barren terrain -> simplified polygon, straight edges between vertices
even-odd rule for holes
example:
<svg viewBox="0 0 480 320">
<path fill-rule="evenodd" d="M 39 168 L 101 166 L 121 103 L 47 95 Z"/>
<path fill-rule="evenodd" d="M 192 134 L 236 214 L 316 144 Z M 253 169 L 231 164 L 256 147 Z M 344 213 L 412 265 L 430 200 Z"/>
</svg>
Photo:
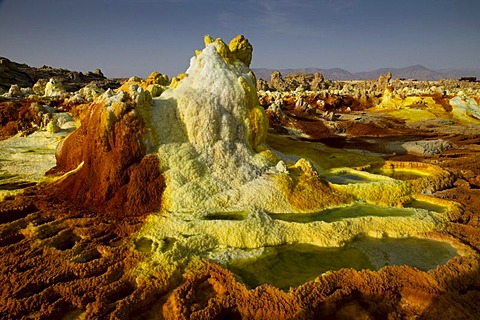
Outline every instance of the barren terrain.
<svg viewBox="0 0 480 320">
<path fill-rule="evenodd" d="M 317 74 L 283 78 L 279 73 L 267 80 L 250 81 L 248 52 L 243 51 L 245 38 L 236 40 L 243 45 L 227 45 L 206 38 L 206 49 L 196 57 L 205 64 L 192 64 L 189 75 L 169 80 L 156 72 L 147 79 L 132 78 L 114 91 L 93 83 L 81 89 L 64 90 L 57 81 L 45 81 L 43 91 L 12 89 L 0 97 L 2 200 L 0 204 L 0 318 L 5 319 L 266 319 L 375 319 L 379 318 L 476 319 L 480 316 L 480 188 L 480 83 L 451 80 L 424 82 L 393 79 L 387 74 L 375 80 L 348 82 L 330 81 Z M 362 236 L 377 238 L 416 238 L 433 240 L 448 244 L 457 252 L 444 263 L 428 269 L 403 264 L 366 268 L 338 268 L 317 274 L 314 279 L 284 289 L 268 283 L 256 286 L 246 282 L 224 257 L 249 254 L 265 247 L 308 242 L 320 247 L 341 247 Z M 403 209 L 415 201 L 428 204 L 408 217 L 351 217 L 332 222 L 295 223 L 269 218 L 275 214 L 309 214 L 356 203 Z M 219 74 L 219 62 L 229 72 L 237 72 L 243 80 L 236 82 Z M 227 92 L 214 81 L 232 81 L 236 92 Z M 225 93 L 217 99 L 197 93 L 211 90 L 210 94 Z M 364 187 L 354 181 L 341 179 L 367 180 Z M 194 109 L 194 101 L 206 109 Z M 435 205 L 446 209 L 435 213 Z"/>
</svg>

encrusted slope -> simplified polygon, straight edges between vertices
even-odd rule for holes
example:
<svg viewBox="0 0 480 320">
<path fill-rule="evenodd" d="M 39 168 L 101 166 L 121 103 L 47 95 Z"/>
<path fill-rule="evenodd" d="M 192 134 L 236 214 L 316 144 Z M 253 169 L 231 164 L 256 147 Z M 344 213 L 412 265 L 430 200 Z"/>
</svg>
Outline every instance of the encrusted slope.
<svg viewBox="0 0 480 320">
<path fill-rule="evenodd" d="M 82 207 L 86 207 L 99 214 L 112 216 L 119 215 L 130 216 L 148 213 L 159 209 L 161 204 L 161 197 L 164 186 L 164 180 L 160 170 L 158 157 L 153 154 L 148 154 L 145 135 L 145 125 L 139 110 L 143 106 L 136 103 L 130 94 L 123 91 L 114 92 L 108 90 L 104 95 L 91 104 L 89 114 L 84 118 L 80 127 L 59 144 L 56 155 L 58 165 L 49 172 L 61 177 L 51 186 L 47 187 L 47 192 L 65 200 L 73 202 Z"/>
</svg>

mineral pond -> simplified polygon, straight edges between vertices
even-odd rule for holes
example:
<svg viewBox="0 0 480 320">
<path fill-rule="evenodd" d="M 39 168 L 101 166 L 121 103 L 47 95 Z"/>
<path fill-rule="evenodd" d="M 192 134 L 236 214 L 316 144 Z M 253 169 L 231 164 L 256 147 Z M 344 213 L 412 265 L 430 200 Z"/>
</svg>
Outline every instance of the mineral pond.
<svg viewBox="0 0 480 320">
<path fill-rule="evenodd" d="M 480 316 L 480 222 L 480 84 L 446 80 L 442 84 L 381 78 L 375 81 L 334 83 L 326 80 L 306 88 L 293 78 L 272 79 L 264 91 L 250 68 L 253 46 L 241 35 L 228 43 L 205 36 L 205 49 L 197 51 L 185 73 L 171 79 L 156 72 L 146 79 L 134 77 L 123 82 L 119 88 L 105 90 L 90 84 L 76 92 L 66 92 L 58 82 L 50 80 L 41 95 L 25 89 L 20 97 L 11 89 L 0 102 L 2 110 L 37 105 L 55 106 L 47 125 L 0 140 L 0 192 L 1 318 L 78 319 L 307 319 L 328 318 L 351 319 L 402 318 L 474 319 Z M 277 90 L 278 83 L 298 86 L 289 90 Z"/>
</svg>

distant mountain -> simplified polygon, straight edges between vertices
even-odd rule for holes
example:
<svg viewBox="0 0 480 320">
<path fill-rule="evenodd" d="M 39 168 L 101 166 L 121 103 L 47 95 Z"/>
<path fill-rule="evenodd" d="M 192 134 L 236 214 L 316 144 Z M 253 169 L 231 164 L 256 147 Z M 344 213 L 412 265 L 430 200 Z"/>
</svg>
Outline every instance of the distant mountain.
<svg viewBox="0 0 480 320">
<path fill-rule="evenodd" d="M 456 79 L 463 77 L 477 77 L 478 80 L 480 80 L 480 69 L 441 69 L 437 71 L 450 76 L 447 78 L 451 78 Z"/>
<path fill-rule="evenodd" d="M 388 72 L 392 72 L 392 78 L 418 79 L 419 80 L 438 80 L 442 79 L 449 78 L 448 76 L 440 72 L 426 68 L 425 66 L 419 65 L 415 65 L 402 68 L 382 68 L 368 72 L 360 72 L 355 74 L 361 79 L 376 79 L 379 75 L 384 74 Z"/>
<path fill-rule="evenodd" d="M 480 69 L 451 69 L 433 70 L 421 65 L 414 65 L 402 68 L 381 68 L 371 71 L 352 73 L 346 70 L 339 68 L 326 69 L 314 68 L 282 69 L 279 70 L 283 76 L 284 76 L 294 73 L 314 73 L 319 72 L 323 74 L 326 79 L 335 80 L 358 80 L 377 79 L 379 75 L 391 72 L 394 79 L 399 78 L 423 80 L 457 79 L 461 77 L 476 77 L 480 80 Z M 252 69 L 258 78 L 269 80 L 271 73 L 276 69 L 256 68 Z"/>
</svg>

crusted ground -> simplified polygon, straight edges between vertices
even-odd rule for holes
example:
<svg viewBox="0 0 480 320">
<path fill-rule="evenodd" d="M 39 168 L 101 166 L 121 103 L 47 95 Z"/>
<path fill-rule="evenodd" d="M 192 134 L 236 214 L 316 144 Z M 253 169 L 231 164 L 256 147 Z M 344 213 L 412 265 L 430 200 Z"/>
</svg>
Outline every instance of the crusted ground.
<svg viewBox="0 0 480 320">
<path fill-rule="evenodd" d="M 319 94 L 269 93 L 259 97 L 269 121 L 269 137 L 262 107 L 257 104 L 252 75 L 246 65 L 250 62 L 251 48 L 241 49 L 246 40 L 238 37 L 229 48 L 221 41 L 206 37 L 207 54 L 197 53 L 199 62 L 185 81 L 185 74 L 174 81 L 174 92 L 157 82 L 159 92 L 168 89 L 166 96 L 153 100 L 146 81 L 132 79 L 117 91 L 97 92 L 92 87 L 78 103 L 59 97 L 75 105 L 72 112 L 80 123 L 79 128 L 61 141 L 56 152 L 56 167 L 49 171 L 49 178 L 37 185 L 15 185 L 26 190 L 5 195 L 0 205 L 0 318 L 5 319 L 266 319 L 375 319 L 379 318 L 476 319 L 480 316 L 480 228 L 479 224 L 480 192 L 480 143 L 476 101 L 455 92 L 406 97 L 397 94 L 401 87 L 387 86 L 390 79 L 380 79 L 368 93 L 365 89 L 373 83 L 360 84 L 355 90 L 343 85 L 343 94 L 325 94 L 323 85 L 318 85 Z M 141 230 L 155 219 L 168 221 L 169 208 L 187 216 L 186 225 L 195 219 L 185 208 L 195 210 L 200 206 L 218 208 L 235 198 L 250 204 L 252 200 L 278 205 L 277 198 L 262 199 L 264 195 L 250 184 L 262 173 L 287 176 L 286 202 L 294 209 L 310 204 L 328 194 L 344 194 L 337 204 L 355 197 L 386 205 L 403 205 L 412 192 L 419 200 L 427 196 L 455 204 L 447 213 L 445 226 L 424 236 L 454 244 L 461 254 L 429 272 L 406 266 L 386 266 L 377 271 L 347 269 L 333 270 L 286 292 L 267 284 L 250 288 L 228 269 L 194 255 L 178 256 L 179 264 L 155 265 L 152 252 L 182 247 L 175 238 L 162 238 L 161 245 L 142 235 Z M 347 172 L 401 168 L 436 172 L 428 177 L 399 184 L 398 193 L 383 199 L 384 189 L 364 195 L 352 186 L 331 186 L 321 176 L 343 166 Z M 59 110 L 49 110 L 48 98 L 15 98 L 9 93 L 1 106 L 4 139 L 20 130 L 25 136 L 45 125 L 33 102 L 42 102 L 42 113 L 55 115 Z M 225 184 L 240 189 L 236 198 L 226 193 L 207 203 L 201 196 L 221 195 Z M 211 63 L 214 76 L 205 78 L 211 82 L 206 88 L 201 68 Z M 219 91 L 220 102 L 203 93 L 213 88 Z M 218 65 L 242 74 L 223 79 L 226 74 Z M 252 165 L 255 153 L 261 154 L 265 161 Z M 417 84 L 415 90 L 431 90 L 431 85 Z M 259 180 L 258 186 L 269 186 L 270 180 Z M 460 96 L 452 106 L 448 102 L 456 94 Z M 194 238 L 190 233 L 180 234 L 185 239 Z M 234 176 L 240 167 L 245 175 Z M 233 96 L 224 88 L 236 89 Z M 148 273 L 138 270 L 147 264 Z M 315 196 L 315 191 L 322 190 L 322 197 Z M 310 142 L 323 142 L 322 148 Z M 30 148 L 23 155 L 36 153 Z M 267 171 L 272 160 L 274 171 Z M 279 161 L 282 152 L 286 162 Z M 182 254 L 191 248 L 183 246 Z M 222 126 L 217 119 L 222 114 Z M 51 149 L 42 151 L 54 155 Z"/>
<path fill-rule="evenodd" d="M 40 185 L 13 199 L 1 202 L 0 229 L 0 243 L 2 296 L 0 302 L 0 313 L 4 319 L 32 318 L 56 318 L 82 316 L 89 318 L 190 318 L 197 319 L 220 318 L 359 318 L 407 318 L 417 316 L 442 319 L 455 318 L 476 318 L 480 313 L 477 302 L 480 297 L 480 260 L 478 255 L 460 256 L 433 270 L 425 272 L 406 266 L 385 267 L 379 271 L 358 271 L 347 269 L 331 272 L 288 292 L 266 285 L 250 290 L 229 271 L 217 265 L 204 261 L 192 262 L 183 275 L 177 274 L 168 278 L 159 273 L 138 283 L 134 271 L 135 267 L 147 254 L 134 249 L 131 238 L 144 222 L 144 215 L 138 214 L 134 217 L 114 215 L 104 216 L 95 214 L 61 198 L 48 196 L 47 188 Z M 473 134 L 451 132 L 441 136 L 456 146 L 435 156 L 424 157 L 406 154 L 390 157 L 390 161 L 415 161 L 437 165 L 454 173 L 456 178 L 453 186 L 435 193 L 435 197 L 455 201 L 461 204 L 461 212 L 451 216 L 447 230 L 435 237 L 455 238 L 477 251 L 480 245 L 479 211 L 480 203 L 479 181 L 480 171 L 478 163 L 480 138 Z M 416 131 L 417 135 L 432 135 L 430 127 L 427 132 Z M 356 148 L 374 149 L 379 147 L 369 144 Z M 395 135 L 389 134 L 389 140 L 395 141 Z"/>
</svg>

